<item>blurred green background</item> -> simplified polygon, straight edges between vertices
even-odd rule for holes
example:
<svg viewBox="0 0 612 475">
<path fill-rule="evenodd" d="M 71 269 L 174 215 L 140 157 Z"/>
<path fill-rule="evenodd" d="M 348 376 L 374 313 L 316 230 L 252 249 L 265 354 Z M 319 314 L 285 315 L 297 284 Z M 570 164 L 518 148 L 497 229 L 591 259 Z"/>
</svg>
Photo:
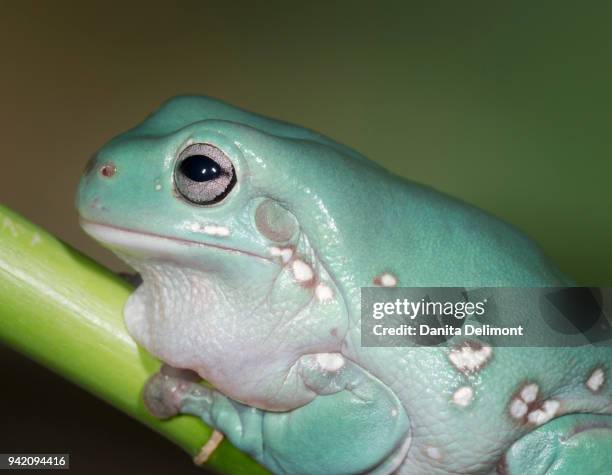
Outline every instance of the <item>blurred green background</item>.
<svg viewBox="0 0 612 475">
<path fill-rule="evenodd" d="M 610 133 L 612 92 L 612 4 L 604 2 L 368 2 L 172 2 L 33 2 L 1 1 L 0 44 L 3 65 L 0 77 L 0 123 L 3 149 L 0 200 L 105 264 L 120 270 L 121 264 L 80 232 L 72 202 L 76 183 L 88 157 L 109 138 L 138 122 L 168 97 L 180 93 L 205 93 L 263 114 L 308 126 L 349 145 L 401 175 L 425 183 L 477 205 L 509 221 L 529 233 L 564 270 L 583 284 L 612 285 L 611 211 L 612 138 Z M 42 410 L 20 441 L 25 449 L 49 411 L 64 411 L 68 421 L 76 403 L 100 413 L 102 405 L 75 395 L 77 401 Z M 155 457 L 184 459 L 178 451 L 145 455 L 153 442 L 143 442 L 142 454 L 133 447 L 133 472 L 163 470 Z M 90 470 L 104 465 L 104 456 L 88 452 L 87 436 L 72 440 L 69 430 L 65 436 L 93 461 Z M 20 420 L 14 408 L 6 411 L 4 431 L 17 438 Z M 10 356 L 0 369 L 4 377 L 19 378 L 19 360 Z M 27 377 L 41 377 L 38 369 L 23 363 Z M 144 440 L 144 430 L 134 433 L 133 440 Z M 9 448 L 2 439 L 0 449 Z"/>
<path fill-rule="evenodd" d="M 611 157 L 612 45 L 611 4 L 544 2 L 400 2 L 393 4 L 317 2 L 175 2 L 172 7 L 146 3 L 38 2 L 2 2 L 0 41 L 4 66 L 0 79 L 0 124 L 3 130 L 4 168 L 0 176 L 1 200 L 84 251 L 108 263 L 115 263 L 79 231 L 72 203 L 74 188 L 87 157 L 110 137 L 140 121 L 168 97 L 178 93 L 206 93 L 263 114 L 306 125 L 351 146 L 403 176 L 429 184 L 493 212 L 529 232 L 563 268 L 581 282 L 595 284 L 612 283 Z"/>
</svg>

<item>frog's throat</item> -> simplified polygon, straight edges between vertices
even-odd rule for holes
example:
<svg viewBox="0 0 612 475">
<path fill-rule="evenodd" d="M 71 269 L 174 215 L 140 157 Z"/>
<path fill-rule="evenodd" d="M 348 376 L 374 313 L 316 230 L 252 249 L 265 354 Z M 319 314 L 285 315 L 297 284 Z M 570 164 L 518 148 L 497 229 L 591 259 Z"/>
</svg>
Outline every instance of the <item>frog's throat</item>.
<svg viewBox="0 0 612 475">
<path fill-rule="evenodd" d="M 195 247 L 201 247 L 217 249 L 228 253 L 239 254 L 267 261 L 272 263 L 272 258 L 249 251 L 221 245 L 156 234 L 146 231 L 137 230 L 91 221 L 81 217 L 80 224 L 84 231 L 96 240 L 110 247 L 116 247 L 120 249 L 135 249 L 145 251 L 156 251 L 162 248 L 170 249 L 174 246 Z"/>
</svg>

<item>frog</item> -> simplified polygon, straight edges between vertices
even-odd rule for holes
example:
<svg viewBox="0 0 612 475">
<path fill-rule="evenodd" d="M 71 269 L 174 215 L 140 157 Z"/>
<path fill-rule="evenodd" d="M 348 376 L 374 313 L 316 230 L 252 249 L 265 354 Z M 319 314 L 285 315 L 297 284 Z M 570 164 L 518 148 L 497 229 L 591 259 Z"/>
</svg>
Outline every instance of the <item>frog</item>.
<svg viewBox="0 0 612 475">
<path fill-rule="evenodd" d="M 573 283 L 533 241 L 515 227 L 474 206 L 393 173 L 358 152 L 315 131 L 259 115 L 207 96 L 177 96 L 166 101 L 140 124 L 110 140 L 90 160 L 78 186 L 76 205 L 83 230 L 138 272 L 143 280 L 124 304 L 125 327 L 136 342 L 165 364 L 146 384 L 142 394 L 149 410 L 160 419 L 186 413 L 200 418 L 216 431 L 203 449 L 204 461 L 223 436 L 275 474 L 602 473 L 612 462 L 612 353 L 609 347 L 518 348 L 486 346 L 476 339 L 458 346 L 364 347 L 361 336 L 361 290 L 365 287 L 516 287 L 565 286 Z M 409 144 L 399 139 L 398 154 L 409 155 Z"/>
</svg>

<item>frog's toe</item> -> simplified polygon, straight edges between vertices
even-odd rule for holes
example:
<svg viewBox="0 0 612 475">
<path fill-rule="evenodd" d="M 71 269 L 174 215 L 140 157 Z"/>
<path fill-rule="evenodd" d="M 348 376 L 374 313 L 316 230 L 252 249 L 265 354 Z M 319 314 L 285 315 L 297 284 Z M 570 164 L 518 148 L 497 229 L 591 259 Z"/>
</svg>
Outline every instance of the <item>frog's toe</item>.
<svg viewBox="0 0 612 475">
<path fill-rule="evenodd" d="M 161 419 L 166 419 L 178 414 L 180 407 L 180 401 L 176 393 L 177 383 L 175 379 L 159 373 L 151 376 L 145 385 L 143 393 L 143 399 L 145 406 L 150 413 L 154 416 Z"/>
<path fill-rule="evenodd" d="M 174 368 L 164 364 L 159 372 L 149 378 L 145 385 L 143 393 L 143 399 L 145 406 L 150 413 L 154 416 L 161 419 L 167 419 L 179 413 L 184 395 L 186 394 L 189 388 L 197 382 L 199 378 L 193 372 Z"/>
</svg>

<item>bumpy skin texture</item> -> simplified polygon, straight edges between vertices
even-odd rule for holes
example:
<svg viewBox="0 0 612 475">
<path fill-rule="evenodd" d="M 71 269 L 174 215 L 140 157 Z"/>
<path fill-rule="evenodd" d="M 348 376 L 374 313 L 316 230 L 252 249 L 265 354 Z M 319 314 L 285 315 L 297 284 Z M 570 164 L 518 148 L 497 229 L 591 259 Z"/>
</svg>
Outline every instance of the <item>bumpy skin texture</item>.
<svg viewBox="0 0 612 475">
<path fill-rule="evenodd" d="M 571 447 L 559 442 L 546 464 L 534 464 L 532 473 L 551 473 L 556 467 L 581 469 L 609 462 L 611 397 L 609 380 L 612 355 L 608 348 L 493 348 L 486 347 L 446 348 L 362 348 L 360 344 L 360 287 L 376 285 L 421 286 L 549 286 L 569 283 L 532 242 L 510 226 L 469 205 L 393 175 L 352 150 L 311 131 L 256 115 L 206 97 L 178 97 L 169 101 L 137 127 L 108 142 L 92 159 L 78 189 L 77 204 L 85 230 L 119 255 L 142 275 L 144 281 L 125 305 L 126 324 L 133 337 L 149 351 L 174 367 L 193 370 L 215 386 L 215 390 L 167 376 L 151 385 L 149 395 L 165 417 L 178 411 L 198 415 L 227 435 L 231 441 L 277 473 L 525 473 L 533 457 L 530 451 L 549 436 L 560 442 L 587 417 L 598 427 L 571 437 Z M 185 200 L 176 189 L 177 160 L 188 146 L 201 143 L 212 145 L 230 159 L 237 179 L 234 187 L 219 203 L 198 206 Z"/>
</svg>

